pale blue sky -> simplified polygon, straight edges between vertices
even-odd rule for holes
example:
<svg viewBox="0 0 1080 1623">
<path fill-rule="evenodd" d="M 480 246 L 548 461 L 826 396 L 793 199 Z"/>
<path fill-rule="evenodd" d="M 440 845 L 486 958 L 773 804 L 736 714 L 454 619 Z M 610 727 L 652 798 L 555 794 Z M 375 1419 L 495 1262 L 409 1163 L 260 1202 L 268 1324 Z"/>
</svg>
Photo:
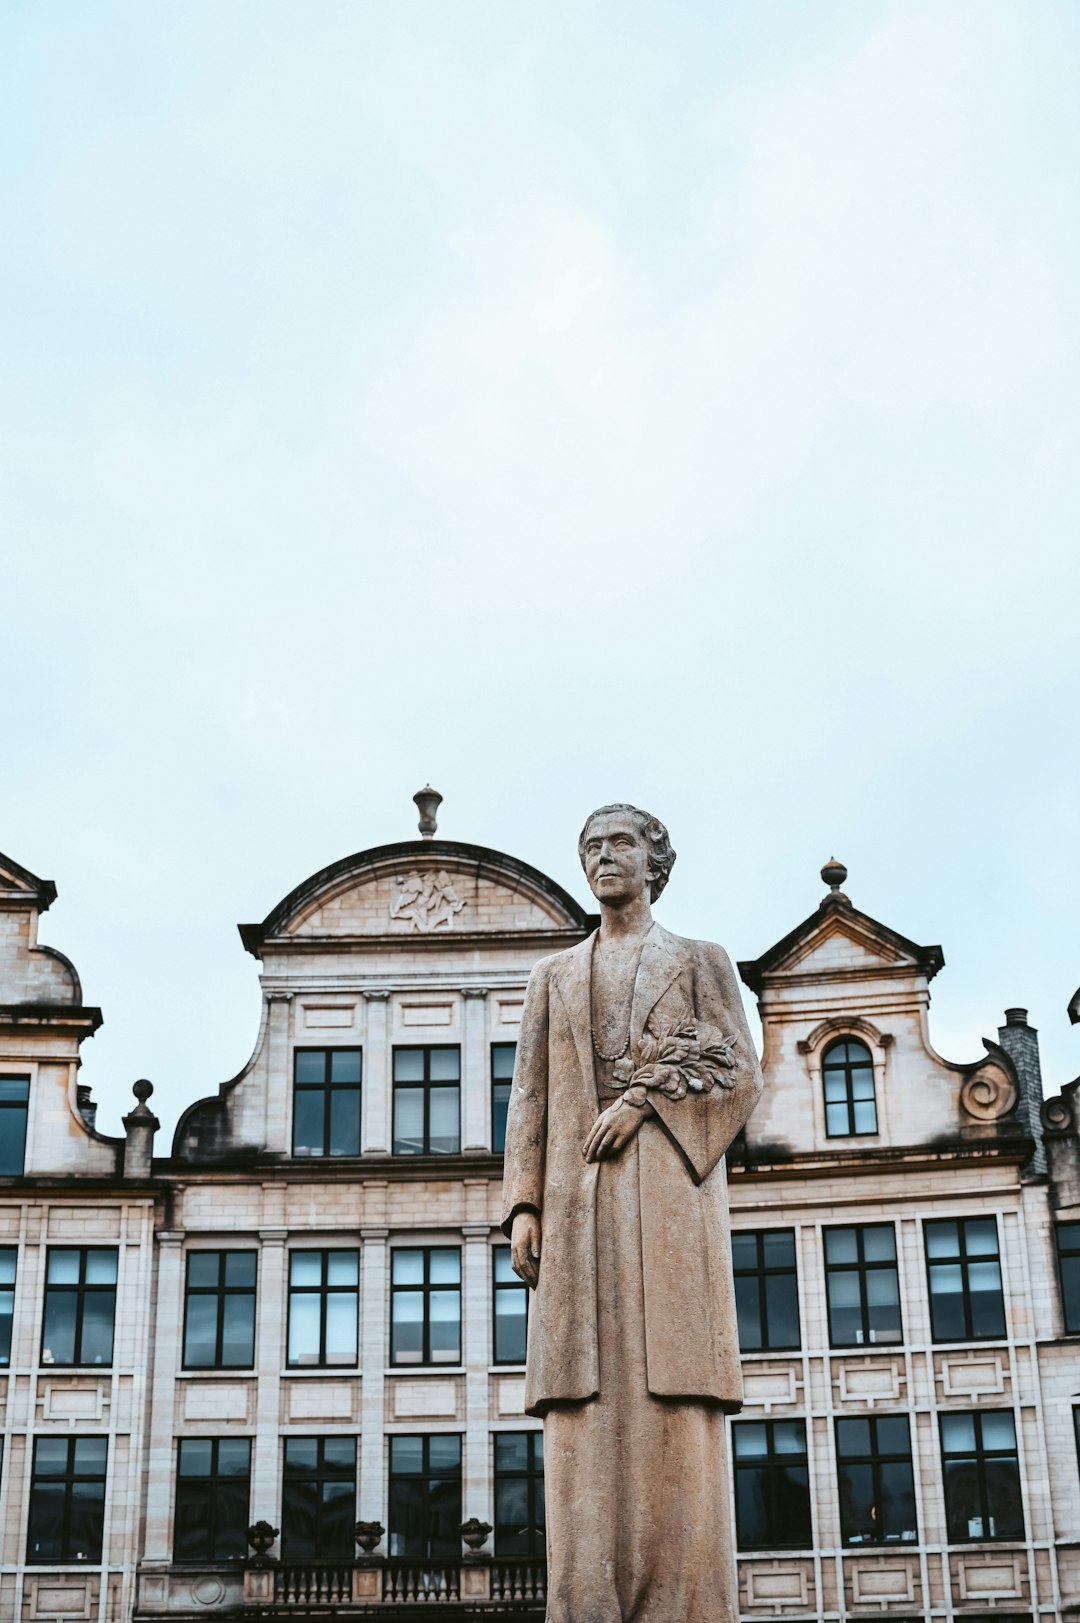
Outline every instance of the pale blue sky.
<svg viewBox="0 0 1080 1623">
<path fill-rule="evenodd" d="M 947 956 L 931 1010 L 933 1037 L 949 1059 L 974 1060 L 1010 1003 L 1026 1004 L 1041 1031 L 1048 1093 L 1080 1071 L 1064 1005 L 1080 980 L 1077 763 L 1080 192 L 1080 11 L 1068 2 L 624 4 L 96 3 L 10 0 L 0 15 L 0 543 L 3 549 L 1 849 L 60 886 L 41 936 L 71 955 L 107 1023 L 83 1052 L 105 1128 L 116 1131 L 135 1076 L 150 1076 L 165 1123 L 245 1062 L 258 1024 L 257 970 L 235 934 L 313 870 L 356 849 L 416 833 L 411 793 L 428 778 L 445 793 L 441 833 L 512 851 L 585 896 L 574 839 L 593 804 L 629 797 L 665 818 L 681 857 L 658 914 L 668 926 L 755 957 L 816 905 L 823 859 L 842 857 L 855 903 Z"/>
</svg>

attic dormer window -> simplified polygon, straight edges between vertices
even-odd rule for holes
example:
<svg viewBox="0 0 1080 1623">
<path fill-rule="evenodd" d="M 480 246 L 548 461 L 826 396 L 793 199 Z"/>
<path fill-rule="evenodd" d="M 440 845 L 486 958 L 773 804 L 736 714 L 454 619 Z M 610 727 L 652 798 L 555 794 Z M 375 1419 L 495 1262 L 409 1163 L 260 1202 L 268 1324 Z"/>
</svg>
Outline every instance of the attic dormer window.
<svg viewBox="0 0 1080 1623">
<path fill-rule="evenodd" d="M 873 1135 L 878 1132 L 873 1063 L 869 1049 L 861 1042 L 850 1039 L 842 1039 L 831 1044 L 823 1055 L 822 1068 L 827 1136 L 831 1138 Z"/>
</svg>

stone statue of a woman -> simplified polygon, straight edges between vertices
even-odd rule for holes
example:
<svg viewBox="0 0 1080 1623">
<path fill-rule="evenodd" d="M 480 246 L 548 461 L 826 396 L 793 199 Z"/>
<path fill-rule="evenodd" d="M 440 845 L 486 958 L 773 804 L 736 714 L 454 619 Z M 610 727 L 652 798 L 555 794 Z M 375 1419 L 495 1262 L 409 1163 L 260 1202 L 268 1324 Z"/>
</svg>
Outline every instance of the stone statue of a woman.
<svg viewBox="0 0 1080 1623">
<path fill-rule="evenodd" d="M 676 857 L 662 823 L 622 803 L 594 811 L 582 832 L 578 851 L 601 912 L 601 927 L 585 943 L 540 962 L 531 975 L 522 1021 L 507 1129 L 504 1219 L 516 1272 L 535 1290 L 529 1325 L 526 1410 L 544 1417 L 549 1562 L 548 1623 L 734 1623 L 736 1609 L 726 1487 L 724 1415 L 741 1407 L 741 1385 L 723 1155 L 760 1097 L 761 1075 L 730 963 L 721 947 L 672 935 L 653 922 L 650 904 L 663 890 Z"/>
</svg>

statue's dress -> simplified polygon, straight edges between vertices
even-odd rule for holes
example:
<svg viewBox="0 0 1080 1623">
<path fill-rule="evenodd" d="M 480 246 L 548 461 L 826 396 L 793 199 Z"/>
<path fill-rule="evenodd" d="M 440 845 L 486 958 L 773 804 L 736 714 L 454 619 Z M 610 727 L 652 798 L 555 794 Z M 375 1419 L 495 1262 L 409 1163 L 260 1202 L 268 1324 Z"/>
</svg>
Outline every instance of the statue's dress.
<svg viewBox="0 0 1080 1623">
<path fill-rule="evenodd" d="M 641 1205 L 650 1195 L 641 1188 L 639 1142 L 643 1135 L 664 1132 L 658 1121 L 649 1118 L 619 1154 L 599 1164 L 597 1191 L 599 1396 L 583 1403 L 553 1403 L 545 1413 L 545 1463 L 549 1556 L 547 1623 L 731 1623 L 736 1614 L 730 1592 L 725 1416 L 716 1404 L 652 1396 L 647 1389 Z M 596 1061 L 596 1079 L 602 1107 L 619 1093 L 610 1062 Z"/>
</svg>

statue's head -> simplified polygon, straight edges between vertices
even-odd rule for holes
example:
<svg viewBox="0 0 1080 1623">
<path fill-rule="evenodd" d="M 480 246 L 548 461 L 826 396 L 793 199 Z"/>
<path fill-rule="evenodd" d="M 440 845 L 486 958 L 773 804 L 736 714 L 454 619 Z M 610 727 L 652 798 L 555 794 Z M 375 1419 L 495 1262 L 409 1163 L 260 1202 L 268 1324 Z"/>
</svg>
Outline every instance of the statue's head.
<svg viewBox="0 0 1080 1623">
<path fill-rule="evenodd" d="M 579 858 L 597 900 L 605 900 L 604 887 L 612 889 L 617 885 L 616 873 L 629 879 L 637 872 L 643 887 L 647 885 L 650 900 L 655 902 L 665 888 L 676 858 L 666 828 L 656 817 L 630 804 L 616 803 L 597 808 L 587 819 L 578 840 Z"/>
</svg>

